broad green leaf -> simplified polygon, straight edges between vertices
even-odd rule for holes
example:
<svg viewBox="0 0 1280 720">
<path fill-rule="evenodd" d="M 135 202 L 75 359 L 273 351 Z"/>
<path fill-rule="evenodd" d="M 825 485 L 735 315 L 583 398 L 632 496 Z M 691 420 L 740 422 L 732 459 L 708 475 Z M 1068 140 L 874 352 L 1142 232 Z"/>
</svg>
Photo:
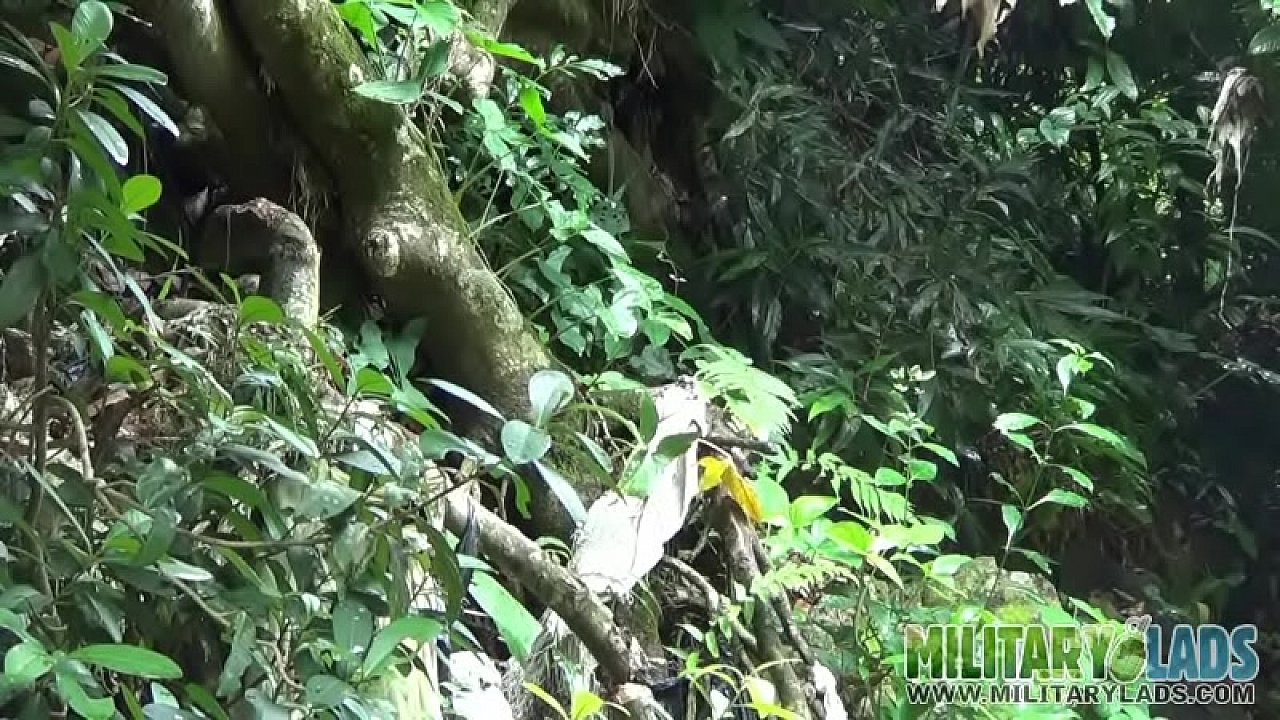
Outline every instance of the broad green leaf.
<svg viewBox="0 0 1280 720">
<path fill-rule="evenodd" d="M 270 298 L 255 295 L 246 297 L 239 304 L 239 324 L 243 327 L 257 322 L 261 322 L 274 325 L 283 324 L 286 320 L 286 316 L 280 305 Z"/>
<path fill-rule="evenodd" d="M 869 552 L 873 543 L 873 537 L 866 527 L 859 523 L 852 521 L 843 521 L 831 525 L 826 532 L 827 537 L 847 549 L 860 555 L 864 555 Z"/>
<path fill-rule="evenodd" d="M 35 640 L 28 640 L 11 647 L 6 653 L 4 663 L 4 679 L 9 682 L 19 687 L 25 687 L 44 676 L 53 667 L 54 661 L 53 657 Z"/>
<path fill-rule="evenodd" d="M 365 679 L 375 677 L 381 670 L 383 665 L 402 642 L 409 640 L 419 644 L 426 643 L 439 635 L 443 628 L 442 624 L 434 618 L 422 617 L 402 617 L 396 619 L 380 630 L 374 638 L 364 659 L 361 672 Z"/>
<path fill-rule="evenodd" d="M 113 16 L 109 7 L 104 3 L 97 0 L 85 0 L 78 5 L 73 15 L 71 26 L 71 33 L 84 50 L 90 52 L 95 51 L 103 45 L 112 32 L 113 26 Z"/>
<path fill-rule="evenodd" d="M 914 480 L 921 480 L 927 482 L 931 482 L 937 477 L 938 469 L 935 463 L 925 460 L 912 458 L 907 460 L 907 464 L 910 476 Z"/>
<path fill-rule="evenodd" d="M 955 453 L 950 449 L 936 443 L 922 443 L 923 447 L 938 455 L 954 467 L 959 467 L 958 459 Z"/>
<path fill-rule="evenodd" d="M 35 307 L 47 280 L 46 272 L 38 256 L 33 253 L 18 258 L 0 280 L 0 328 L 12 327 L 24 318 Z"/>
<path fill-rule="evenodd" d="M 929 563 L 930 574 L 934 576 L 952 576 L 962 567 L 972 561 L 971 557 L 964 555 L 952 554 L 939 556 Z"/>
<path fill-rule="evenodd" d="M 122 644 L 99 644 L 82 647 L 70 653 L 69 658 L 97 666 L 123 674 L 157 680 L 171 680 L 181 678 L 183 674 L 181 668 L 171 659 L 157 652 L 132 645 Z"/>
<path fill-rule="evenodd" d="M 363 83 L 354 88 L 355 93 L 364 97 L 385 103 L 403 105 L 419 102 L 424 96 L 424 89 L 421 83 L 415 80 L 403 81 L 377 80 Z"/>
<path fill-rule="evenodd" d="M 339 650 L 348 657 L 357 658 L 362 657 L 368 649 L 373 634 L 374 624 L 372 615 L 367 607 L 353 596 L 348 595 L 340 601 L 334 611 L 332 622 L 333 626 L 334 641 Z"/>
<path fill-rule="evenodd" d="M 1106 56 L 1106 63 L 1110 80 L 1124 95 L 1132 100 L 1136 100 L 1139 94 L 1137 86 L 1129 66 L 1122 56 L 1113 51 L 1108 50 Z"/>
<path fill-rule="evenodd" d="M 907 479 L 901 473 L 894 469 L 886 467 L 881 467 L 876 470 L 873 481 L 877 486 L 884 487 L 899 487 L 907 484 Z"/>
<path fill-rule="evenodd" d="M 474 46 L 492 54 L 524 62 L 541 67 L 542 63 L 533 55 L 523 48 L 516 44 L 500 42 L 481 33 L 473 31 L 465 31 L 464 34 L 467 40 Z"/>
<path fill-rule="evenodd" d="M 488 573 L 475 572 L 469 593 L 483 611 L 493 620 L 500 634 L 515 658 L 522 662 L 528 658 L 535 639 L 541 630 L 541 624 L 511 594 Z"/>
<path fill-rule="evenodd" d="M 73 675 L 68 672 L 55 672 L 55 684 L 57 693 L 78 715 L 86 720 L 111 720 L 116 714 L 114 703 L 110 698 L 91 698 Z"/>
<path fill-rule="evenodd" d="M 1079 494 L 1063 489 L 1055 488 L 1039 500 L 1032 504 L 1031 508 L 1047 503 L 1052 504 L 1056 504 L 1076 508 L 1082 508 L 1088 506 L 1088 500 Z"/>
<path fill-rule="evenodd" d="M 554 370 L 543 370 L 536 373 L 530 378 L 528 391 L 533 414 L 533 422 L 536 427 L 543 427 L 558 412 L 564 409 L 572 399 L 575 393 L 573 382 L 565 373 Z"/>
<path fill-rule="evenodd" d="M 788 516 L 791 526 L 798 528 L 805 528 L 821 517 L 838 504 L 838 499 L 834 497 L 806 495 L 798 497 L 791 503 Z"/>
<path fill-rule="evenodd" d="M 772 478 L 764 476 L 758 476 L 755 481 L 755 486 L 760 502 L 763 517 L 766 522 L 776 525 L 784 525 L 788 522 L 790 506 L 790 500 L 782 485 Z"/>
<path fill-rule="evenodd" d="M 526 114 L 538 128 L 542 128 L 546 123 L 546 113 L 539 90 L 533 83 L 525 83 L 521 88 L 519 95 L 519 101 Z"/>
<path fill-rule="evenodd" d="M 316 675 L 308 679 L 305 685 L 305 701 L 309 704 L 322 709 L 335 707 L 353 693 L 353 688 L 339 678 L 329 675 Z"/>
<path fill-rule="evenodd" d="M 501 441 L 504 453 L 507 459 L 518 465 L 534 462 L 544 457 L 551 447 L 551 438 L 545 432 L 522 420 L 515 419 L 505 422 L 501 432 Z"/>
<path fill-rule="evenodd" d="M 1042 422 L 1041 420 L 1033 416 L 1022 413 L 1005 413 L 997 417 L 994 423 L 994 427 L 999 431 L 1003 433 L 1008 433 L 1017 432 Z"/>
<path fill-rule="evenodd" d="M 583 230 L 580 235 L 588 242 L 598 249 L 608 257 L 624 261 L 628 259 L 626 251 L 622 245 L 613 234 L 593 225 Z"/>
</svg>

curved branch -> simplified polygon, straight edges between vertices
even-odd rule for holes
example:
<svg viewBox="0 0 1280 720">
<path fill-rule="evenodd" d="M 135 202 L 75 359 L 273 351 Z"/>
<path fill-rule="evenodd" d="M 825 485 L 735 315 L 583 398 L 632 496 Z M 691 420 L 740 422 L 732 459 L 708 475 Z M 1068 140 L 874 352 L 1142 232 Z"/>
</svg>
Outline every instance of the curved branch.
<svg viewBox="0 0 1280 720">
<path fill-rule="evenodd" d="M 204 236 L 198 246 L 202 256 L 196 261 L 225 269 L 232 274 L 257 273 L 262 276 L 262 294 L 278 302 L 287 315 L 310 327 L 317 323 L 319 312 L 320 252 L 307 225 L 295 214 L 265 199 L 257 199 L 241 205 L 225 205 L 216 209 L 204 230 Z"/>
<path fill-rule="evenodd" d="M 542 549 L 513 527 L 466 495 L 455 493 L 447 496 L 445 526 L 460 536 L 466 526 L 468 513 L 473 513 L 481 552 L 503 573 L 517 579 L 562 619 L 569 628 L 584 644 L 600 664 L 609 686 L 616 689 L 630 683 L 632 672 L 626 642 L 615 626 L 612 613 L 586 586 L 576 575 L 548 558 Z"/>
</svg>

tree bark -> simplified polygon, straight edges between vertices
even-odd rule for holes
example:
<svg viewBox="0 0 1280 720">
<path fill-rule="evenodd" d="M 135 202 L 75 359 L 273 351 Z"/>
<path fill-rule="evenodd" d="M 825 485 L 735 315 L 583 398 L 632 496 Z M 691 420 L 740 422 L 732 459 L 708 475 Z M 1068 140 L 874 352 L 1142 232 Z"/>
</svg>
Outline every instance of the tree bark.
<svg viewBox="0 0 1280 720">
<path fill-rule="evenodd" d="M 302 134 L 334 178 L 347 235 L 377 289 L 397 316 L 427 318 L 429 336 L 426 344 L 436 369 L 484 396 L 509 415 L 523 415 L 527 409 L 527 379 L 535 372 L 550 365 L 548 355 L 528 328 L 516 304 L 470 240 L 469 231 L 452 198 L 439 163 L 425 136 L 402 108 L 361 97 L 352 91 L 370 77 L 361 50 L 328 0 L 232 0 L 237 16 Z"/>
</svg>

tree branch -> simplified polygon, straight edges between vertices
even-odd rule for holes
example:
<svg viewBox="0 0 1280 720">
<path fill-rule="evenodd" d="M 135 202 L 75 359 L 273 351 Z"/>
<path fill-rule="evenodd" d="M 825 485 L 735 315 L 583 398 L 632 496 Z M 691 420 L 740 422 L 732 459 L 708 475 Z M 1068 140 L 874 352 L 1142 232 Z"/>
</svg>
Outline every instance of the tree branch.
<svg viewBox="0 0 1280 720">
<path fill-rule="evenodd" d="M 599 662 L 611 690 L 630 683 L 632 671 L 626 642 L 615 626 L 612 613 L 583 583 L 577 576 L 547 557 L 540 547 L 467 495 L 456 493 L 447 496 L 445 523 L 451 531 L 459 535 L 465 530 L 468 512 L 473 512 L 480 550 L 501 572 L 518 580 L 560 617 Z"/>
</svg>

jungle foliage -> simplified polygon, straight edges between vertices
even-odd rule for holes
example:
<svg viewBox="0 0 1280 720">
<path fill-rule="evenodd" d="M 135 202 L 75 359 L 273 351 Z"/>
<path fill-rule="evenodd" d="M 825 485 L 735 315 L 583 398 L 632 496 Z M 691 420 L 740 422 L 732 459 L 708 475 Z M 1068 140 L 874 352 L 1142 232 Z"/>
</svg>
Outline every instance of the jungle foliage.
<svg viewBox="0 0 1280 720">
<path fill-rule="evenodd" d="M 897 1 L 667 0 L 194 0 L 190 3 L 0 0 L 0 629 L 0 715 L 25 718 L 372 718 L 489 715 L 456 669 L 439 678 L 435 659 L 465 648 L 490 665 L 513 717 L 579 720 L 640 708 L 626 689 L 645 685 L 672 717 L 834 718 L 831 701 L 856 718 L 989 717 L 1148 718 L 1163 711 L 1138 705 L 931 708 L 905 697 L 902 624 L 1001 621 L 1122 626 L 1125 616 L 1151 614 L 1160 622 L 1276 625 L 1276 454 L 1269 430 L 1280 415 L 1275 202 L 1280 148 L 1266 121 L 1280 76 L 1280 4 L 1272 0 Z M 584 531 L 599 505 L 658 498 L 687 463 L 698 486 L 636 586 L 613 598 L 585 579 L 583 557 L 611 541 Z M 715 427 L 669 431 L 657 387 L 692 388 L 713 410 Z M 547 647 L 560 622 L 601 668 Z M 1274 689 L 1261 678 L 1258 705 L 1274 714 Z M 264 234 L 227 230 L 252 215 Z"/>
</svg>

